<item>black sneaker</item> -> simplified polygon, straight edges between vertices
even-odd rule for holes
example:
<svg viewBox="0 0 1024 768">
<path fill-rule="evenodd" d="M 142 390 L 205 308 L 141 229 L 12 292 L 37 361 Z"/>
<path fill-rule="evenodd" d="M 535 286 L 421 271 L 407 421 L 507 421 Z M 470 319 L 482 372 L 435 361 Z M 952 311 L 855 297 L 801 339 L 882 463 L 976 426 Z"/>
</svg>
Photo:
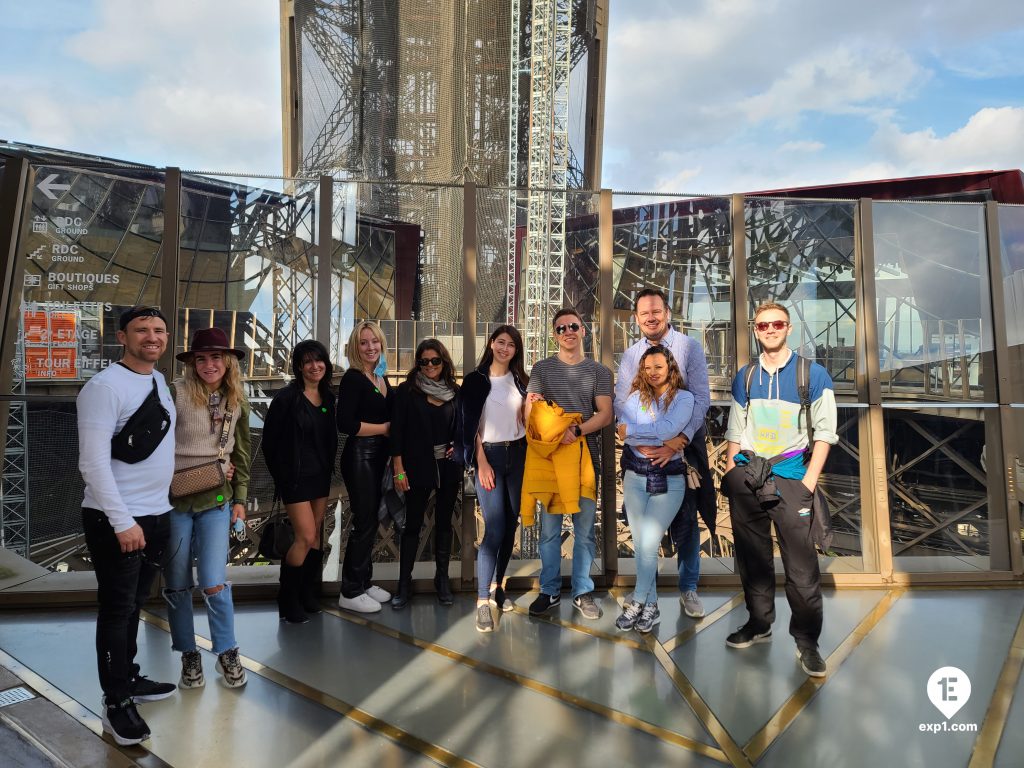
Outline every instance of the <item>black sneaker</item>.
<svg viewBox="0 0 1024 768">
<path fill-rule="evenodd" d="M 560 595 L 557 594 L 553 596 L 542 593 L 533 602 L 529 607 L 529 614 L 533 616 L 541 616 L 551 608 L 560 605 Z"/>
<path fill-rule="evenodd" d="M 117 704 L 108 706 L 104 697 L 101 718 L 103 731 L 111 734 L 117 744 L 123 746 L 138 744 L 150 737 L 149 727 L 139 714 L 134 703 L 131 699 L 127 699 Z"/>
<path fill-rule="evenodd" d="M 143 675 L 137 675 L 129 681 L 129 690 L 131 698 L 136 702 L 150 702 L 164 699 L 172 695 L 178 689 L 174 683 L 162 683 L 150 680 Z"/>
<path fill-rule="evenodd" d="M 756 644 L 770 642 L 772 633 L 770 627 L 763 631 L 756 631 L 749 622 L 737 630 L 729 635 L 726 640 L 727 646 L 734 648 L 746 648 Z"/>
<path fill-rule="evenodd" d="M 797 656 L 804 672 L 811 677 L 826 677 L 826 664 L 817 649 L 811 648 L 797 648 Z"/>
</svg>

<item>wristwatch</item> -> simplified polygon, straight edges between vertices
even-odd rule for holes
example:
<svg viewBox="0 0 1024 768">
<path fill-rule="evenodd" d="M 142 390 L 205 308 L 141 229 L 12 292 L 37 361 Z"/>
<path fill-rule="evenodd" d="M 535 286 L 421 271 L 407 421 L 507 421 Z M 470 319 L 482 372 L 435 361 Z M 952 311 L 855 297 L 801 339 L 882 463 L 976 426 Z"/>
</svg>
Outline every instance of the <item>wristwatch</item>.
<svg viewBox="0 0 1024 768">
<path fill-rule="evenodd" d="M 582 431 L 580 425 L 576 424 L 572 425 L 572 429 L 576 436 L 578 438 L 582 436 Z"/>
</svg>

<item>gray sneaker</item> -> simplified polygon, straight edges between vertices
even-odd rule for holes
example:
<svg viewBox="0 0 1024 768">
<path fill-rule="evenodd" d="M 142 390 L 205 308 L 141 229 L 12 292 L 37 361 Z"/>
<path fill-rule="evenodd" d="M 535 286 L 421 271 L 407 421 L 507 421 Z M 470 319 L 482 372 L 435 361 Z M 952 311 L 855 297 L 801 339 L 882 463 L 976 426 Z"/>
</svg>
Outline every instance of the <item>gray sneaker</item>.
<svg viewBox="0 0 1024 768">
<path fill-rule="evenodd" d="M 476 619 L 476 630 L 483 633 L 492 632 L 494 629 L 494 624 L 489 603 L 485 603 L 477 606 Z"/>
<path fill-rule="evenodd" d="M 657 603 L 646 603 L 639 617 L 635 622 L 634 629 L 643 634 L 650 633 L 654 626 L 660 622 L 660 611 Z"/>
<path fill-rule="evenodd" d="M 682 594 L 680 599 L 684 609 L 685 614 L 689 617 L 694 618 L 703 618 L 705 615 L 705 610 L 702 602 L 695 590 L 688 590 Z"/>
<path fill-rule="evenodd" d="M 573 598 L 573 604 L 578 611 L 588 620 L 594 620 L 599 619 L 602 615 L 602 611 L 595 601 L 592 593 L 586 593 Z"/>
</svg>

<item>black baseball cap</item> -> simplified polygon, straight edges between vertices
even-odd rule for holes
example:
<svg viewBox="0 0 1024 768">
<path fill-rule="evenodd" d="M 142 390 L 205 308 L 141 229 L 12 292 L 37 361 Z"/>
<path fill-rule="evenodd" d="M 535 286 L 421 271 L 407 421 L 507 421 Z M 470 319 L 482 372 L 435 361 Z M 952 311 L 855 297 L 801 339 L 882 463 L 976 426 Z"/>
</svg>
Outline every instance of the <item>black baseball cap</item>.
<svg viewBox="0 0 1024 768">
<path fill-rule="evenodd" d="M 157 317 L 163 320 L 166 326 L 167 320 L 159 308 L 148 306 L 135 306 L 123 312 L 119 318 L 119 330 L 124 331 L 131 321 L 140 317 Z"/>
</svg>

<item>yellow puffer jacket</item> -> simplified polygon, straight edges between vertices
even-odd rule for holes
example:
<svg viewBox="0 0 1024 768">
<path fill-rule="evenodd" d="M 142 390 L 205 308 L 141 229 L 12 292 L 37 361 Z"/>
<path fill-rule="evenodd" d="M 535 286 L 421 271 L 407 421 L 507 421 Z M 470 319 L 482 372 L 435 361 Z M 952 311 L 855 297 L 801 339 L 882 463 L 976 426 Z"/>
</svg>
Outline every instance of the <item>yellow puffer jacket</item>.
<svg viewBox="0 0 1024 768">
<path fill-rule="evenodd" d="M 581 437 L 573 443 L 562 445 L 561 440 L 566 431 L 572 424 L 581 424 L 583 420 L 580 413 L 566 413 L 562 408 L 550 401 L 538 401 L 533 405 L 526 429 L 527 448 L 521 498 L 521 517 L 524 525 L 533 525 L 535 504 L 538 500 L 550 514 L 572 514 L 579 511 L 579 501 L 582 496 L 596 501 L 596 483 L 592 459 L 585 439 Z"/>
</svg>

